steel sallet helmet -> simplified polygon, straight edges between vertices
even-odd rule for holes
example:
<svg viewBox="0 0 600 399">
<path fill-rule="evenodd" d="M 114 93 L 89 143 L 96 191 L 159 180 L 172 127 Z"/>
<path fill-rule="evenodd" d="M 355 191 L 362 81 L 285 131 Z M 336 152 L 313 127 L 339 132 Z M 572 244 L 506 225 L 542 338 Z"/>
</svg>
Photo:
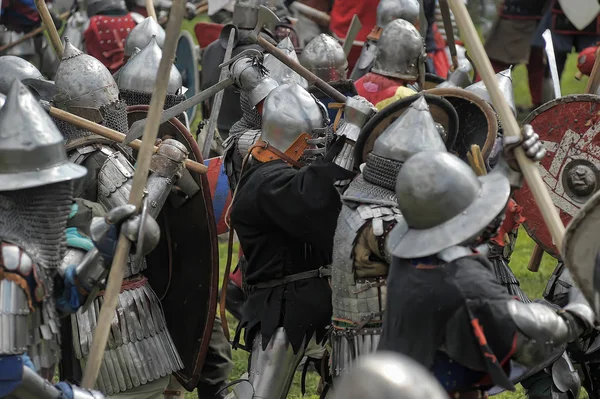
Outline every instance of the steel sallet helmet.
<svg viewBox="0 0 600 399">
<path fill-rule="evenodd" d="M 325 34 L 319 34 L 306 45 L 301 54 L 299 60 L 302 65 L 320 78 L 327 82 L 332 82 L 346 79 L 348 64 L 342 47 L 337 40 L 330 36 Z"/>
<path fill-rule="evenodd" d="M 418 24 L 420 12 L 420 4 L 418 0 L 381 0 L 378 5 L 377 10 L 376 23 L 379 28 L 384 28 L 391 22 L 396 19 L 402 19 L 407 21 L 414 25 Z"/>
<path fill-rule="evenodd" d="M 344 376 L 340 380 L 336 387 L 334 399 L 447 399 L 448 395 L 439 383 L 428 370 L 411 358 L 394 352 L 379 352 L 361 357 L 351 370 Z"/>
<path fill-rule="evenodd" d="M 401 79 L 408 81 L 416 81 L 424 78 L 425 58 L 425 48 L 423 39 L 416 28 L 410 22 L 400 19 L 396 19 L 388 24 L 382 33 L 377 46 L 372 72 L 385 76 Z"/>
<path fill-rule="evenodd" d="M 10 191 L 35 187 L 76 179 L 86 175 L 86 168 L 70 162 L 67 157 L 63 136 L 54 124 L 52 120 L 24 84 L 16 80 L 12 83 L 6 102 L 0 111 L 0 191 Z"/>
<path fill-rule="evenodd" d="M 21 80 L 29 78 L 34 79 L 43 79 L 41 72 L 32 64 L 24 59 L 17 56 L 8 55 L 0 57 L 0 93 L 7 94 L 11 87 L 12 82 L 15 80 Z"/>
<path fill-rule="evenodd" d="M 115 103 L 119 101 L 119 91 L 117 85 L 109 71 L 102 63 L 95 58 L 83 53 L 72 45 L 66 37 L 63 55 L 55 76 L 55 84 L 67 93 L 70 98 L 56 100 L 56 103 L 59 107 L 66 108 L 73 106 L 99 109 L 104 106 Z"/>
<path fill-rule="evenodd" d="M 132 29 L 126 39 L 124 53 L 126 57 L 130 57 L 136 47 L 143 49 L 150 42 L 152 37 L 155 36 L 157 44 L 161 48 L 163 47 L 165 38 L 165 32 L 155 19 L 151 17 L 147 17 Z"/>
<path fill-rule="evenodd" d="M 514 97 L 511 69 L 507 69 L 496 74 L 496 76 L 501 93 L 508 103 L 515 116 L 517 115 Z M 467 87 L 466 90 L 477 95 L 493 106 L 491 97 L 484 82 L 480 81 Z"/>
<path fill-rule="evenodd" d="M 308 88 L 308 82 L 302 77 L 300 75 L 284 64 L 271 54 L 267 54 L 264 59 L 264 66 L 269 72 L 269 76 L 279 84 L 290 83 L 295 83 L 304 88 Z M 291 40 L 288 36 L 277 44 L 277 48 L 281 49 L 289 58 L 298 63 L 298 58 L 293 44 Z"/>
<path fill-rule="evenodd" d="M 118 10 L 126 12 L 127 11 L 127 7 L 124 0 L 87 0 L 87 14 L 90 18 L 96 15 L 104 13 L 108 11 Z"/>
<path fill-rule="evenodd" d="M 264 102 L 262 120 L 262 140 L 284 153 L 294 142 L 304 132 L 314 137 L 316 131 L 325 127 L 327 122 L 326 111 L 321 103 L 303 88 L 296 84 L 292 83 L 279 86 L 271 91 Z"/>
<path fill-rule="evenodd" d="M 253 108 L 259 103 L 264 100 L 271 91 L 279 85 L 275 80 L 268 76 L 267 71 L 257 57 L 243 57 L 234 62 L 230 67 L 230 73 L 237 87 L 248 94 L 248 101 Z"/>
<path fill-rule="evenodd" d="M 404 218 L 397 224 L 388 237 L 388 249 L 395 256 L 407 259 L 418 258 L 436 254 L 447 248 L 466 243 L 479 235 L 506 207 L 510 194 L 510 182 L 501 171 L 497 171 L 478 177 L 467 164 L 455 156 L 446 152 L 422 152 L 413 156 L 403 165 L 397 178 L 396 191 L 398 206 Z"/>
<path fill-rule="evenodd" d="M 118 80 L 118 86 L 119 90 L 135 91 L 145 93 L 152 93 L 154 89 L 160 61 L 162 57 L 162 51 L 157 42 L 155 36 L 152 36 L 149 44 L 127 62 L 119 73 Z M 174 65 L 172 65 L 169 77 L 167 89 L 167 94 L 176 95 L 181 91 L 182 85 L 182 78 L 180 73 Z"/>
</svg>

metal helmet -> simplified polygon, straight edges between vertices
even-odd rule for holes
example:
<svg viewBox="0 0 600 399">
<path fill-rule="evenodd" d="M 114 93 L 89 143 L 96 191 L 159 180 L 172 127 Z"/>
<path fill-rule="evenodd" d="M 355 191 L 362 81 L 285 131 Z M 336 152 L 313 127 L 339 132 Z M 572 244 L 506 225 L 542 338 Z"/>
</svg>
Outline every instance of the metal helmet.
<svg viewBox="0 0 600 399">
<path fill-rule="evenodd" d="M 448 399 L 448 394 L 426 368 L 409 357 L 395 352 L 380 352 L 361 357 L 351 370 L 336 384 L 334 399 Z"/>
<path fill-rule="evenodd" d="M 420 5 L 418 0 L 381 0 L 378 5 L 377 9 L 376 22 L 377 26 L 384 29 L 389 23 L 396 19 L 402 19 L 407 21 L 414 25 L 419 21 L 420 9 Z"/>
<path fill-rule="evenodd" d="M 24 84 L 17 80 L 12 83 L 6 101 L 0 112 L 0 191 L 10 191 L 29 188 L 76 179 L 86 175 L 86 168 L 70 162 L 67 157 L 63 136 L 54 124 L 52 120 Z"/>
<path fill-rule="evenodd" d="M 254 29 L 258 21 L 258 10 L 261 5 L 268 6 L 268 1 L 264 0 L 236 0 L 231 23 L 240 29 Z"/>
<path fill-rule="evenodd" d="M 446 151 L 446 146 L 441 136 L 424 97 L 420 97 L 395 121 L 375 140 L 372 151 L 367 155 L 366 162 L 362 175 L 364 182 L 359 189 L 366 193 L 376 192 L 385 193 L 387 198 L 395 198 L 394 192 L 396 185 L 396 178 L 404 163 L 415 154 L 425 151 Z M 379 186 L 376 190 L 372 185 Z"/>
<path fill-rule="evenodd" d="M 133 53 L 136 47 L 142 49 L 147 46 L 153 36 L 155 36 L 158 45 L 161 49 L 163 47 L 166 34 L 162 27 L 158 23 L 153 17 L 147 17 L 140 23 L 133 28 L 127 37 L 125 44 L 124 55 L 129 58 Z"/>
<path fill-rule="evenodd" d="M 265 69 L 260 60 L 254 57 L 243 57 L 233 63 L 230 67 L 230 72 L 237 87 L 248 94 L 248 99 L 251 107 L 255 107 L 259 103 L 266 98 L 269 93 L 275 88 L 280 85 L 266 73 Z"/>
<path fill-rule="evenodd" d="M 284 64 L 271 54 L 267 54 L 264 59 L 264 67 L 269 70 L 269 76 L 281 85 L 285 83 L 295 83 L 304 88 L 308 88 L 308 82 L 303 77 Z M 288 36 L 277 44 L 277 48 L 281 49 L 288 57 L 298 63 L 298 58 L 293 44 L 291 40 Z"/>
<path fill-rule="evenodd" d="M 423 39 L 418 31 L 410 22 L 400 19 L 396 19 L 388 24 L 382 33 L 377 46 L 372 72 L 385 76 L 411 81 L 417 81 L 420 77 L 424 78 L 425 56 L 425 48 Z"/>
<path fill-rule="evenodd" d="M 264 102 L 262 120 L 262 140 L 267 142 L 274 147 L 283 152 L 287 150 L 302 133 L 313 135 L 314 131 L 325 127 L 327 119 L 325 115 L 326 111 L 321 103 L 303 88 L 296 84 L 291 83 L 279 86 L 271 91 Z"/>
<path fill-rule="evenodd" d="M 4 105 L 6 100 L 6 96 L 4 94 L 0 93 L 0 110 Z"/>
<path fill-rule="evenodd" d="M 4 56 L 0 56 L 0 93 L 7 94 L 11 87 L 13 80 L 21 80 L 29 78 L 34 79 L 43 79 L 41 72 L 32 64 L 24 59 L 16 56 L 8 55 Z"/>
<path fill-rule="evenodd" d="M 498 81 L 498 86 L 504 97 L 508 103 L 515 116 L 517 115 L 514 97 L 511 68 L 495 74 Z M 493 104 L 489 93 L 483 81 L 480 81 L 467 87 L 466 90 L 477 95 L 493 106 Z"/>
<path fill-rule="evenodd" d="M 127 11 L 127 7 L 124 0 L 87 0 L 87 14 L 90 18 L 96 15 L 105 13 L 108 11 L 118 10 Z"/>
<path fill-rule="evenodd" d="M 407 259 L 418 258 L 436 254 L 447 248 L 468 242 L 477 236 L 495 219 L 505 210 L 510 194 L 510 183 L 502 172 L 496 171 L 486 175 L 477 177 L 471 168 L 457 157 L 446 152 L 435 152 L 427 151 L 414 155 L 403 165 L 397 178 L 396 191 L 399 208 L 404 218 L 397 224 L 388 237 L 387 243 L 388 249 L 394 256 Z"/>
<path fill-rule="evenodd" d="M 148 45 L 142 49 L 140 53 L 128 60 L 119 73 L 118 80 L 118 86 L 119 90 L 135 91 L 145 93 L 152 93 L 155 87 L 156 80 L 160 61 L 162 57 L 162 51 L 156 40 L 156 36 L 153 35 Z M 182 85 L 182 76 L 174 65 L 172 65 L 169 77 L 167 89 L 167 94 L 176 95 L 181 91 Z"/>
<path fill-rule="evenodd" d="M 327 82 L 332 82 L 346 79 L 348 64 L 342 47 L 337 40 L 330 36 L 325 34 L 319 34 L 306 45 L 301 54 L 299 60 L 302 65 L 320 78 Z"/>
<path fill-rule="evenodd" d="M 104 106 L 115 103 L 119 101 L 119 91 L 117 85 L 108 69 L 97 59 L 89 55 L 83 53 L 72 45 L 66 37 L 63 55 L 55 76 L 55 84 L 69 95 L 69 99 L 61 99 L 56 101 L 57 105 L 61 107 L 67 108 L 71 106 L 84 107 L 99 109 Z"/>
</svg>

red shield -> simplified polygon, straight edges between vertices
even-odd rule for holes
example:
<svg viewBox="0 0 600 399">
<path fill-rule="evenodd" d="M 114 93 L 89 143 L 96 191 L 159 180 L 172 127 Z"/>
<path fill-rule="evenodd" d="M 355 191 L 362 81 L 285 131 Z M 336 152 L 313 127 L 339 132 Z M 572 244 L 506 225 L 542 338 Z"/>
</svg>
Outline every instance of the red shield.
<svg viewBox="0 0 600 399">
<path fill-rule="evenodd" d="M 548 153 L 538 166 L 541 175 L 564 224 L 567 225 L 575 214 L 600 186 L 600 174 L 598 169 L 600 160 L 600 96 L 576 94 L 560 98 L 545 104 L 532 112 L 523 123 L 531 124 L 541 140 Z M 524 225 L 529 235 L 547 252 L 556 257 L 560 254 L 553 242 L 550 234 L 528 186 L 525 184 L 516 194 L 515 199 L 524 209 L 523 215 L 526 219 Z"/>
<path fill-rule="evenodd" d="M 203 49 L 213 42 L 219 39 L 223 26 L 222 24 L 211 23 L 207 22 L 200 22 L 195 25 L 194 30 L 199 45 L 201 49 Z"/>
</svg>

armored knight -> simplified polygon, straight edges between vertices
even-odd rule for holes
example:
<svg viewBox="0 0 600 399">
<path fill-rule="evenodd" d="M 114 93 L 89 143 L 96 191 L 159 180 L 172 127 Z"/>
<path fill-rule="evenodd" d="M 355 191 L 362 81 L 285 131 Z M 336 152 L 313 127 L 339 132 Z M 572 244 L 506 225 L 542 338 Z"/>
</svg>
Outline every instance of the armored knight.
<svg viewBox="0 0 600 399">
<path fill-rule="evenodd" d="M 262 51 L 261 47 L 250 41 L 249 34 L 256 27 L 258 7 L 262 5 L 268 6 L 267 0 L 237 0 L 234 8 L 232 24 L 225 27 L 220 38 L 206 47 L 202 53 L 201 91 L 218 83 L 221 69 L 217 67 L 223 62 L 227 45 L 230 29 L 237 29 L 237 40 L 233 45 L 232 58 L 247 49 L 254 49 Z M 229 132 L 235 123 L 248 115 L 252 115 L 251 119 L 256 119 L 253 111 L 254 105 L 250 105 L 247 98 L 237 92 L 235 88 L 231 87 L 224 90 L 222 107 L 217 124 L 219 133 L 224 141 L 230 134 L 239 133 L 239 130 Z M 203 115 L 210 115 L 212 107 L 212 99 L 204 103 Z M 263 28 L 261 35 L 274 40 L 271 32 Z M 260 120 L 256 121 L 260 128 Z"/>
<path fill-rule="evenodd" d="M 418 30 L 419 22 L 420 5 L 418 0 L 381 0 L 377 7 L 377 17 L 376 24 L 373 29 L 369 34 L 356 64 L 350 76 L 351 80 L 356 81 L 370 71 L 374 62 L 377 45 L 383 30 L 389 23 L 396 19 L 402 19 L 407 21 L 414 25 Z"/>
<path fill-rule="evenodd" d="M 231 224 L 238 236 L 248 263 L 245 272 L 248 295 L 237 336 L 245 328 L 245 340 L 252 349 L 249 364 L 249 382 L 253 388 L 245 392 L 237 391 L 237 397 L 250 398 L 281 398 L 287 395 L 295 371 L 310 341 L 322 342 L 330 322 L 331 313 L 327 266 L 331 262 L 332 240 L 340 204 L 334 182 L 351 178 L 354 174 L 331 162 L 345 144 L 343 136 L 334 143 L 324 157 L 314 158 L 326 150 L 321 146 L 323 131 L 327 124 L 326 109 L 305 90 L 295 84 L 284 84 L 272 90 L 264 101 L 261 138 L 250 150 L 251 162 L 243 171 L 232 205 Z M 240 384 L 235 389 L 243 389 L 245 384 Z"/>
<path fill-rule="evenodd" d="M 0 57 L 0 93 L 7 94 L 14 80 L 33 79 L 43 79 L 41 72 L 32 64 L 24 59 L 16 56 L 8 55 Z"/>
<path fill-rule="evenodd" d="M 146 260 L 132 258 L 128 264 L 115 318 L 120 314 L 128 316 L 119 321 L 119 328 L 113 330 L 114 342 L 109 342 L 100 372 L 98 388 L 109 396 L 124 392 L 133 394 L 139 391 L 162 393 L 169 381 L 169 375 L 183 366 L 167 329 L 159 301 L 141 271 L 146 268 Z M 88 176 L 76 185 L 75 192 L 78 197 L 100 203 L 107 211 L 127 202 L 134 170 L 130 153 L 111 141 L 64 123 L 60 123 L 61 130 L 67 139 L 67 150 L 72 161 L 88 168 Z M 67 40 L 61 64 L 57 72 L 56 83 L 66 94 L 66 98 L 55 101 L 58 106 L 77 114 L 80 107 L 96 109 L 102 117 L 102 124 L 122 132 L 127 132 L 126 104 L 120 100 L 117 86 L 110 73 L 101 62 L 77 50 Z M 187 155 L 187 149 L 179 142 L 166 139 L 154 159 L 153 173 L 148 180 L 146 202 L 151 205 L 149 213 L 154 217 L 158 215 L 182 169 L 182 163 Z M 99 296 L 85 313 L 81 311 L 71 317 L 73 357 L 78 360 L 66 362 L 63 371 L 68 378 L 80 379 L 80 366 L 84 366 L 89 355 L 89 344 L 103 298 Z"/>
<path fill-rule="evenodd" d="M 386 300 L 386 279 L 391 258 L 384 245 L 387 236 L 401 216 L 396 204 L 396 197 L 394 191 L 396 177 L 404 162 L 416 153 L 423 151 L 445 151 L 445 145 L 437 129 L 425 99 L 421 97 L 417 100 L 377 138 L 360 174 L 352 181 L 342 196 L 342 206 L 335 233 L 331 269 L 332 305 L 333 309 L 331 341 L 331 375 L 336 378 L 346 374 L 356 359 L 375 351 L 379 342 Z M 334 387 L 338 386 L 334 379 Z"/>
<path fill-rule="evenodd" d="M 396 351 L 410 356 L 431 370 L 442 385 L 454 397 L 481 395 L 493 384 L 511 390 L 515 388 L 508 376 L 511 370 L 511 359 L 529 367 L 538 365 L 553 357 L 556 348 L 579 337 L 582 333 L 593 328 L 595 315 L 579 291 L 573 289 L 569 304 L 559 311 L 540 303 L 524 303 L 513 298 L 497 281 L 486 258 L 480 255 L 481 248 L 496 234 L 503 220 L 511 189 L 519 185 L 521 178 L 512 150 L 520 144 L 529 158 L 540 160 L 545 152 L 532 128 L 524 126 L 524 141 L 506 140 L 505 157 L 490 174 L 477 177 L 467 165 L 451 154 L 426 152 L 415 155 L 403 165 L 396 182 L 398 205 L 403 217 L 388 236 L 387 247 L 393 257 L 387 284 L 388 298 L 380 349 Z"/>
<path fill-rule="evenodd" d="M 137 54 L 128 61 L 119 72 L 117 78 L 117 82 L 120 94 L 120 98 L 129 106 L 138 105 L 149 105 L 155 85 L 159 64 L 162 57 L 162 51 L 157 42 L 156 36 L 152 36 L 150 42 Z M 182 78 L 180 73 L 174 65 L 172 65 L 168 81 L 167 92 L 164 104 L 165 109 L 169 108 L 185 100 L 185 96 L 181 94 L 182 92 Z"/>
<path fill-rule="evenodd" d="M 124 63 L 126 43 L 128 36 L 136 26 L 136 24 L 143 22 L 143 17 L 136 13 L 128 12 L 126 5 L 124 0 L 92 0 L 87 2 L 87 14 L 89 21 L 83 32 L 85 52 L 101 61 L 109 70 L 112 73 L 116 72 Z"/>
<path fill-rule="evenodd" d="M 320 34 L 308 43 L 301 53 L 299 60 L 302 65 L 317 76 L 344 94 L 349 97 L 356 95 L 357 91 L 352 81 L 346 79 L 348 64 L 343 49 L 339 42 L 329 35 L 324 34 Z M 313 85 L 307 90 L 316 97 L 327 107 L 333 101 Z M 328 108 L 330 120 L 334 120 L 338 110 Z"/>
<path fill-rule="evenodd" d="M 1 322 L 0 359 L 3 366 L 0 396 L 11 398 L 104 398 L 99 392 L 85 390 L 63 381 L 53 386 L 51 382 L 61 353 L 60 315 L 74 313 L 85 302 L 93 299 L 93 292 L 107 273 L 116 243 L 114 239 L 122 230 L 135 243 L 140 230 L 141 217 L 135 215 L 135 207 L 128 205 L 116 207 L 103 218 L 97 218 L 86 226 L 90 233 L 89 237 L 79 237 L 80 249 L 67 249 L 67 221 L 77 209 L 77 204 L 73 202 L 73 181 L 85 175 L 86 169 L 69 161 L 65 151 L 62 136 L 46 113 L 22 83 L 16 80 L 12 85 L 5 105 L 0 111 L 0 157 L 4 160 L 0 172 L 0 238 L 0 294 L 3 299 L 0 308 L 3 316 Z M 139 255 L 152 250 L 158 241 L 159 229 L 153 218 L 147 218 L 144 224 L 144 247 L 135 249 Z"/>
<path fill-rule="evenodd" d="M 417 84 L 419 90 L 423 88 L 425 72 L 425 61 L 426 57 L 423 39 L 417 30 L 410 22 L 400 19 L 389 22 L 382 32 L 377 47 L 371 71 L 356 81 L 355 85 L 359 95 L 365 98 L 380 110 L 389 104 L 401 98 L 413 95 L 416 91 L 406 86 Z"/>
<path fill-rule="evenodd" d="M 387 352 L 368 355 L 361 359 L 340 381 L 339 388 L 335 391 L 334 399 L 421 399 L 425 398 L 434 399 L 446 399 L 448 395 L 430 373 L 427 369 L 410 358 L 397 353 Z"/>
</svg>

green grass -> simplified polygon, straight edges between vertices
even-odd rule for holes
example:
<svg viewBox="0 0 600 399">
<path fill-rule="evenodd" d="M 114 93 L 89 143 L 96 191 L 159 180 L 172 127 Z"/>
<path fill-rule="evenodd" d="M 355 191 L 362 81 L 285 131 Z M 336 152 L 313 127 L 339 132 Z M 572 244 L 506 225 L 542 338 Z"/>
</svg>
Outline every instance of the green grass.
<svg viewBox="0 0 600 399">
<path fill-rule="evenodd" d="M 556 262 L 551 256 L 545 254 L 538 274 L 528 271 L 527 266 L 533 247 L 533 242 L 527 235 L 525 231 L 521 230 L 510 265 L 519 280 L 524 291 L 532 298 L 540 298 L 548 280 L 554 269 Z M 583 92 L 588 78 L 578 81 L 573 78 L 576 71 L 576 55 L 572 54 L 569 58 L 562 79 L 562 87 L 563 95 Z M 515 95 L 515 101 L 518 106 L 531 107 L 531 100 L 527 81 L 526 68 L 522 65 L 516 67 L 514 71 Z M 229 379 L 234 380 L 246 371 L 248 354 L 242 350 L 237 350 L 233 352 L 234 368 Z M 317 399 L 316 389 L 318 378 L 315 373 L 310 373 L 307 379 L 307 399 Z M 298 372 L 288 398 L 293 399 L 301 398 L 299 373 Z M 505 393 L 495 397 L 501 399 L 516 399 L 527 398 L 519 386 L 517 391 L 513 393 Z M 220 255 L 221 275 L 225 267 L 227 252 L 226 244 L 220 244 Z M 195 38 L 193 28 L 198 19 L 191 21 L 184 21 L 184 28 L 190 31 Z M 232 316 L 228 314 L 229 329 L 232 337 L 237 322 Z M 186 394 L 186 398 L 196 398 L 195 392 Z M 193 132 L 200 118 L 195 118 Z M 238 260 L 234 254 L 234 266 Z M 584 393 L 581 398 L 588 397 Z M 238 250 L 234 250 L 235 255 Z"/>
</svg>

